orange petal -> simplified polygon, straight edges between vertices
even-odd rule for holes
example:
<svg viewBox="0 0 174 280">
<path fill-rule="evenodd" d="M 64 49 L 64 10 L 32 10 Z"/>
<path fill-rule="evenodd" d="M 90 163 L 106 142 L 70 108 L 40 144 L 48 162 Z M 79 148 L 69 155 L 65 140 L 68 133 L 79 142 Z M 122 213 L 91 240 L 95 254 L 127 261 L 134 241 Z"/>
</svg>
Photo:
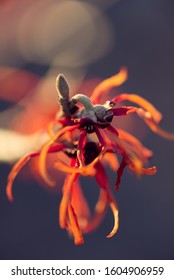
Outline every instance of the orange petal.
<svg viewBox="0 0 174 280">
<path fill-rule="evenodd" d="M 99 162 L 96 167 L 97 171 L 96 175 L 96 179 L 100 186 L 104 191 L 108 202 L 113 213 L 114 217 L 114 224 L 113 228 L 111 232 L 107 237 L 109 238 L 111 237 L 117 232 L 118 228 L 118 220 L 119 222 L 118 213 L 118 209 L 117 204 L 109 188 L 107 175 L 103 166 L 100 162 Z M 103 205 L 104 207 L 104 204 Z"/>
<path fill-rule="evenodd" d="M 120 69 L 120 72 L 113 76 L 107 79 L 106 79 L 99 84 L 94 90 L 90 98 L 92 102 L 96 103 L 95 104 L 99 103 L 101 95 L 106 93 L 114 87 L 120 86 L 122 84 L 127 80 L 127 69 L 124 67 Z"/>
<path fill-rule="evenodd" d="M 99 159 L 97 158 L 99 157 L 95 158 L 93 162 L 85 166 L 81 167 L 71 167 L 67 165 L 62 161 L 59 158 L 57 161 L 54 165 L 57 169 L 67 173 L 80 174 L 84 175 L 85 176 L 91 176 L 95 175 L 96 170 L 94 168 L 95 165 L 98 161 Z"/>
<path fill-rule="evenodd" d="M 117 192 L 119 190 L 119 186 L 121 182 L 121 180 L 124 170 L 127 165 L 124 159 L 122 159 L 121 163 L 117 171 L 117 179 L 115 184 L 115 188 Z"/>
<path fill-rule="evenodd" d="M 84 243 L 84 239 L 83 238 L 82 233 L 78 224 L 77 216 L 76 215 L 73 207 L 70 203 L 68 206 L 68 212 L 69 220 L 72 232 L 73 232 L 74 237 L 74 241 L 75 245 L 80 245 Z"/>
<path fill-rule="evenodd" d="M 148 158 L 152 156 L 153 154 L 153 152 L 147 148 L 143 146 L 141 142 L 135 137 L 131 134 L 121 129 L 117 129 L 120 138 L 123 139 L 128 142 L 134 146 L 139 150 L 143 152 L 144 156 Z"/>
<path fill-rule="evenodd" d="M 99 197 L 94 210 L 94 213 L 91 219 L 87 225 L 83 230 L 84 233 L 87 233 L 95 230 L 100 225 L 102 220 L 103 220 L 106 210 L 108 202 L 107 194 L 105 190 L 101 189 L 100 188 L 100 192 Z"/>
<path fill-rule="evenodd" d="M 76 181 L 79 175 L 74 173 L 74 174 L 69 174 L 65 180 L 63 188 L 63 196 L 60 204 L 59 211 L 59 223 L 61 228 L 66 228 L 67 224 L 67 216 L 68 206 L 71 200 L 72 196 L 72 191 L 73 185 Z"/>
<path fill-rule="evenodd" d="M 82 230 L 85 228 L 88 223 L 90 219 L 91 215 L 89 207 L 85 198 L 81 187 L 78 181 L 77 180 L 72 190 L 72 198 L 71 203 L 75 211 L 76 215 L 77 216 L 79 225 Z"/>
<path fill-rule="evenodd" d="M 48 174 L 46 168 L 46 157 L 48 153 L 48 151 L 52 144 L 54 144 L 60 136 L 61 136 L 65 133 L 69 131 L 71 131 L 71 132 L 79 127 L 79 125 L 76 125 L 72 126 L 68 126 L 63 128 L 59 131 L 45 144 L 41 150 L 39 160 L 39 166 L 40 174 L 45 181 L 49 186 L 54 186 L 55 182 Z"/>
<path fill-rule="evenodd" d="M 141 150 L 142 149 L 138 150 L 138 145 L 136 150 L 135 148 L 137 147 L 131 147 L 131 145 L 120 138 L 120 136 L 120 134 L 118 138 L 117 136 L 114 132 L 114 128 L 111 126 L 109 126 L 108 128 L 108 132 L 106 129 L 105 133 L 109 132 L 113 133 L 113 139 L 115 146 L 118 150 L 119 154 L 121 154 L 130 169 L 134 170 L 136 173 L 141 175 L 142 174 L 152 175 L 156 173 L 156 168 L 154 167 L 147 169 L 143 169 L 143 166 L 146 162 L 143 155 L 142 154 Z M 121 134 L 121 136 L 127 137 L 132 136 L 126 133 L 123 131 L 120 132 L 124 134 Z M 136 138 L 127 138 L 130 140 L 131 139 L 132 142 L 136 144 Z M 140 142 L 138 143 L 137 144 L 140 145 L 140 149 L 141 147 Z"/>
<path fill-rule="evenodd" d="M 142 168 L 138 170 L 139 174 L 152 175 L 156 174 L 157 171 L 156 166 L 153 166 L 149 168 Z M 129 169 L 134 170 L 132 171 L 136 171 L 133 166 L 129 165 L 129 167 L 128 165 Z"/>
<path fill-rule="evenodd" d="M 126 101 L 126 100 L 137 104 L 149 112 L 150 112 L 154 120 L 158 123 L 161 121 L 162 117 L 162 115 L 150 102 L 143 98 L 138 95 L 134 94 L 130 94 L 124 93 L 120 95 L 119 95 L 111 101 L 117 102 Z"/>
<path fill-rule="evenodd" d="M 83 165 L 83 149 L 85 145 L 87 132 L 85 130 L 81 130 L 78 143 L 77 152 L 77 157 L 79 164 L 80 167 L 84 166 Z"/>
<path fill-rule="evenodd" d="M 119 163 L 118 159 L 116 155 L 112 153 L 108 153 L 106 152 L 103 159 L 104 159 L 104 162 L 109 165 L 112 170 L 117 171 L 118 167 L 119 167 Z"/>
<path fill-rule="evenodd" d="M 107 235 L 107 239 L 108 238 L 114 237 L 112 236 L 115 235 L 118 229 L 119 225 L 118 209 L 118 208 L 117 204 L 113 198 L 112 199 L 110 202 L 110 207 L 112 211 L 114 218 L 114 225 L 112 231 Z"/>
<path fill-rule="evenodd" d="M 166 131 L 160 127 L 155 122 L 152 115 L 151 116 L 150 112 L 147 112 L 140 108 L 140 109 L 137 110 L 137 114 L 144 119 L 144 120 L 149 127 L 152 131 L 160 136 L 169 140 L 174 140 L 174 133 L 171 133 Z"/>
<path fill-rule="evenodd" d="M 148 163 L 148 159 L 151 155 L 152 157 L 152 152 L 143 146 L 139 140 L 137 139 L 132 135 L 122 130 L 120 130 L 118 129 L 119 134 L 119 138 L 124 140 L 127 146 L 130 150 L 131 151 L 137 156 L 142 163 L 142 165 L 146 165 Z"/>
<path fill-rule="evenodd" d="M 115 131 L 115 128 L 110 125 L 109 125 L 105 131 L 104 132 L 106 135 L 107 137 L 107 133 L 112 133 L 108 136 L 112 139 L 113 145 L 113 147 L 114 145 L 116 149 L 117 147 L 118 152 L 124 159 L 128 166 L 131 165 L 133 165 L 137 173 L 139 173 L 139 171 L 142 167 L 143 163 L 142 161 L 135 152 L 129 144 L 127 143 L 122 139 L 117 136 L 117 131 Z"/>
<path fill-rule="evenodd" d="M 40 154 L 37 152 L 32 152 L 34 153 L 30 153 L 26 155 L 17 162 L 13 167 L 8 177 L 8 182 L 6 188 L 6 192 L 7 196 L 10 201 L 13 201 L 12 188 L 14 180 L 23 166 L 27 165 L 26 164 L 31 158 L 36 156 Z"/>
<path fill-rule="evenodd" d="M 54 120 L 48 124 L 47 131 L 49 136 L 52 137 L 55 135 L 55 131 L 60 131 L 61 128 L 62 130 L 62 124 L 57 121 L 58 120 Z"/>
</svg>

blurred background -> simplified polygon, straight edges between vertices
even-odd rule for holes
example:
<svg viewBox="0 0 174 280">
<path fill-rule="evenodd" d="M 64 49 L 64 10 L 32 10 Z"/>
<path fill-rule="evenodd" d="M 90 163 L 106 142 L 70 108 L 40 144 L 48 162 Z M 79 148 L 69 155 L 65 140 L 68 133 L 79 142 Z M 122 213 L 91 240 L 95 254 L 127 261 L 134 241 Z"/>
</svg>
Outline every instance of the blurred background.
<svg viewBox="0 0 174 280">
<path fill-rule="evenodd" d="M 58 223 L 58 211 L 61 195 L 57 189 L 51 192 L 34 174 L 32 164 L 23 169 L 14 184 L 14 203 L 9 203 L 5 194 L 5 189 L 7 177 L 14 161 L 29 150 L 37 148 L 42 142 L 38 134 L 54 116 L 59 107 L 56 101 L 55 79 L 58 73 L 63 73 L 67 78 L 71 86 L 71 93 L 83 92 L 89 94 L 98 82 L 118 72 L 121 66 L 128 67 L 129 77 L 127 82 L 112 92 L 113 96 L 122 92 L 135 93 L 144 97 L 154 104 L 162 113 L 164 117 L 161 126 L 169 131 L 174 131 L 174 112 L 173 108 L 174 98 L 174 16 L 174 2 L 170 0 L 98 0 L 94 1 L 86 0 L 82 1 L 58 0 L 0 0 L 0 144 L 0 259 L 174 259 L 174 176 L 173 171 L 174 143 L 160 138 L 148 130 L 141 120 L 134 118 L 119 121 L 117 126 L 122 126 L 135 135 L 149 148 L 155 152 L 150 165 L 157 165 L 158 171 L 155 176 L 142 176 L 139 180 L 126 171 L 123 177 L 119 192 L 115 193 L 120 211 L 120 225 L 118 233 L 111 239 L 105 238 L 112 228 L 113 218 L 109 209 L 101 226 L 94 232 L 85 236 L 85 244 L 76 247 L 65 231 L 60 229 Z M 93 207 L 97 198 L 98 190 L 94 181 L 82 178 L 81 182 L 88 200 Z M 111 186 L 115 181 L 115 174 L 108 170 Z M 63 183 L 62 174 L 58 175 L 59 184 Z"/>
</svg>

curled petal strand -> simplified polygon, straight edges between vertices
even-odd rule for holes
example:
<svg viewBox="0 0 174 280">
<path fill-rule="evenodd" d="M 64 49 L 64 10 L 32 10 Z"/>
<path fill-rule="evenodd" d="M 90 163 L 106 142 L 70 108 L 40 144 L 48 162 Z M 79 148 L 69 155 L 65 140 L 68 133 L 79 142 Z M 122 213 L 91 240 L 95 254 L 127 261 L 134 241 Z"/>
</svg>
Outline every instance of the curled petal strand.
<svg viewBox="0 0 174 280">
<path fill-rule="evenodd" d="M 148 111 L 143 110 L 142 108 L 130 107 L 123 107 L 119 108 L 113 108 L 112 111 L 114 115 L 115 116 L 133 113 L 137 113 L 137 115 L 144 119 L 145 122 L 152 131 L 160 136 L 169 140 L 174 140 L 174 134 L 166 131 L 164 130 L 158 125 L 159 119 L 152 109 L 150 107 L 150 110 Z"/>
<path fill-rule="evenodd" d="M 49 136 L 52 137 L 55 135 L 55 130 L 58 131 L 59 129 L 59 132 L 62 127 L 62 125 L 60 122 L 59 124 L 57 120 L 54 120 L 48 124 L 48 126 L 47 131 Z"/>
<path fill-rule="evenodd" d="M 68 206 L 68 212 L 69 220 L 74 237 L 74 241 L 75 245 L 80 245 L 84 243 L 84 241 L 80 227 L 79 228 L 77 217 L 74 210 L 73 206 L 70 203 Z"/>
<path fill-rule="evenodd" d="M 104 168 L 102 164 L 99 162 L 96 167 L 97 171 L 96 175 L 96 179 L 99 184 L 99 185 L 105 192 L 107 200 L 109 203 L 111 209 L 113 213 L 114 219 L 114 225 L 112 230 L 108 236 L 106 237 L 108 238 L 112 237 L 117 231 L 118 230 L 119 222 L 118 211 L 118 207 L 116 202 L 110 190 L 108 183 L 108 179 Z"/>
<path fill-rule="evenodd" d="M 69 126 L 65 127 L 56 133 L 43 147 L 40 153 L 39 161 L 39 165 L 40 173 L 45 182 L 50 186 L 54 186 L 55 182 L 54 181 L 48 174 L 46 168 L 46 157 L 50 148 L 57 140 L 57 139 L 65 133 L 67 132 L 71 132 L 79 127 L 79 125 L 75 125 L 73 126 Z"/>
<path fill-rule="evenodd" d="M 59 223 L 61 228 L 66 228 L 67 226 L 67 216 L 68 206 L 71 201 L 72 195 L 72 191 L 73 185 L 76 181 L 78 177 L 78 174 L 74 174 L 76 173 L 68 175 L 66 179 L 65 180 L 63 188 L 63 196 L 60 204 L 59 211 Z"/>
<path fill-rule="evenodd" d="M 119 187 L 121 180 L 121 178 L 123 174 L 125 168 L 127 164 L 126 163 L 123 158 L 122 161 L 119 168 L 118 167 L 117 174 L 117 178 L 115 186 L 116 191 L 120 190 L 119 189 Z"/>
<path fill-rule="evenodd" d="M 120 86 L 122 84 L 127 80 L 127 69 L 124 67 L 120 69 L 120 72 L 113 76 L 103 81 L 95 88 L 91 97 L 91 99 L 95 104 L 99 103 L 101 95 L 106 93 L 114 87 Z"/>
<path fill-rule="evenodd" d="M 155 133 L 159 135 L 164 138 L 168 139 L 169 140 L 174 140 L 174 133 L 171 133 L 164 130 L 160 127 L 159 126 L 155 121 L 150 113 L 145 111 L 141 108 L 137 110 L 137 114 L 144 119 L 144 120 L 151 130 Z"/>
<path fill-rule="evenodd" d="M 86 137 L 87 133 L 86 130 L 81 130 L 79 139 L 78 143 L 77 152 L 77 158 L 79 162 L 79 166 L 82 167 L 83 165 L 83 149 L 85 145 Z"/>
<path fill-rule="evenodd" d="M 153 152 L 147 148 L 143 146 L 141 142 L 135 137 L 131 134 L 121 129 L 117 129 L 120 138 L 125 140 L 126 141 L 131 144 L 144 154 L 144 156 L 148 158 L 152 156 L 153 154 Z"/>
<path fill-rule="evenodd" d="M 6 188 L 6 192 L 7 196 L 10 201 L 13 201 L 12 188 L 14 180 L 19 172 L 27 163 L 31 158 L 39 155 L 39 153 L 37 152 L 32 152 L 34 153 L 30 153 L 26 155 L 17 162 L 13 167 L 8 177 L 8 182 Z"/>
<path fill-rule="evenodd" d="M 116 148 L 117 148 L 120 155 L 122 155 L 122 156 L 124 160 L 128 166 L 130 165 L 134 167 L 136 171 L 136 172 L 141 174 L 139 171 L 141 170 L 143 163 L 142 161 L 137 155 L 134 151 L 131 146 L 122 139 L 117 136 L 117 132 L 113 126 L 109 125 L 106 130 L 105 133 L 110 132 L 113 139 L 112 142 L 114 139 L 114 144 Z"/>
<path fill-rule="evenodd" d="M 98 183 L 100 187 L 100 193 L 98 201 L 95 208 L 95 213 L 93 223 L 93 225 L 97 226 L 100 222 L 104 216 L 106 208 L 110 194 L 110 192 L 108 184 L 108 179 L 107 175 L 103 166 L 99 161 L 96 166 L 96 180 Z"/>
<path fill-rule="evenodd" d="M 113 213 L 114 219 L 114 225 L 112 230 L 107 236 L 107 238 L 111 238 L 114 234 L 115 235 L 118 229 L 119 223 L 118 211 L 118 207 L 114 199 L 113 198 L 110 202 L 110 207 Z"/>
<path fill-rule="evenodd" d="M 162 114 L 149 102 L 145 99 L 139 96 L 140 95 L 132 94 L 128 94 L 124 93 L 119 95 L 112 100 L 114 102 L 129 101 L 139 105 L 141 107 L 151 113 L 152 116 L 154 120 L 158 123 L 160 122 L 162 118 Z"/>
<path fill-rule="evenodd" d="M 8 180 L 6 188 L 6 192 L 7 196 L 10 201 L 13 201 L 12 189 L 13 183 L 16 177 L 20 171 L 27 163 L 30 159 L 36 156 L 39 156 L 40 152 L 31 152 L 33 153 L 29 153 L 20 159 L 13 167 L 8 177 Z M 63 145 L 58 145 L 58 144 L 51 147 L 49 148 L 48 152 L 51 153 L 56 152 L 60 150 L 65 146 Z"/>
<path fill-rule="evenodd" d="M 128 115 L 128 114 L 136 112 L 136 108 L 135 107 L 127 106 L 121 106 L 123 107 L 116 108 L 112 108 L 111 111 L 113 112 L 113 116 L 121 116 Z"/>
<path fill-rule="evenodd" d="M 79 180 L 77 180 L 72 190 L 72 198 L 71 202 L 74 209 L 75 209 L 76 217 L 77 215 L 79 225 L 82 230 L 84 229 L 89 222 L 91 215 L 89 207 L 83 192 L 81 187 L 78 181 Z"/>
<path fill-rule="evenodd" d="M 139 174 L 152 175 L 156 174 L 157 170 L 156 166 L 153 166 L 149 168 L 143 168 L 139 169 Z M 130 169 L 134 171 L 136 171 L 133 166 L 129 166 L 129 170 Z"/>
<path fill-rule="evenodd" d="M 81 167 L 71 167 L 67 165 L 61 160 L 60 159 L 58 160 L 57 161 L 54 165 L 56 168 L 64 172 L 68 173 L 72 173 L 77 174 L 75 173 L 81 174 L 85 176 L 91 176 L 95 175 L 96 170 L 94 168 L 95 165 L 98 161 L 99 159 L 97 158 L 99 157 L 95 158 L 93 162 L 85 166 Z"/>
<path fill-rule="evenodd" d="M 106 210 L 108 202 L 108 199 L 106 191 L 102 189 L 100 189 L 100 192 L 98 200 L 95 206 L 94 213 L 91 219 L 87 225 L 83 230 L 84 233 L 87 233 L 95 230 L 101 223 L 104 217 Z"/>
<path fill-rule="evenodd" d="M 113 153 L 108 153 L 106 152 L 103 159 L 104 159 L 104 162 L 109 165 L 112 170 L 117 171 L 117 170 L 119 166 L 119 162 L 117 156 Z"/>
</svg>

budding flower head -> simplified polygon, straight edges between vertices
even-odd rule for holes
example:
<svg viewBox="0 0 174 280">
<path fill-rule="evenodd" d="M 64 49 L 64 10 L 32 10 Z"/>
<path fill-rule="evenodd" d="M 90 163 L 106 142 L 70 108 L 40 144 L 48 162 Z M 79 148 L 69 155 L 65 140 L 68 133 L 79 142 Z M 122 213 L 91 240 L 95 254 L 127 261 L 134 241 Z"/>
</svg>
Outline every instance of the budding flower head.
<svg viewBox="0 0 174 280">
<path fill-rule="evenodd" d="M 65 75 L 59 74 L 56 79 L 56 87 L 58 94 L 58 96 L 57 100 L 61 107 L 62 112 L 58 115 L 60 116 L 60 115 L 68 117 L 74 114 L 78 111 L 78 107 L 71 101 L 70 103 L 69 98 L 69 85 L 67 81 L 64 76 Z"/>
<path fill-rule="evenodd" d="M 58 94 L 58 101 L 62 99 L 68 101 L 69 101 L 69 87 L 68 83 L 63 74 L 59 74 L 56 79 L 56 87 Z"/>
<path fill-rule="evenodd" d="M 59 226 L 73 236 L 76 245 L 84 243 L 83 234 L 90 232 L 97 228 L 100 224 L 105 214 L 108 204 L 113 214 L 113 226 L 107 238 L 111 237 L 117 232 L 119 220 L 118 213 L 118 207 L 110 186 L 107 174 L 105 170 L 106 163 L 116 172 L 115 190 L 118 191 L 124 171 L 126 167 L 136 174 L 154 175 L 157 171 L 155 166 L 147 168 L 148 160 L 152 155 L 152 151 L 145 147 L 136 137 L 125 131 L 114 127 L 112 122 L 113 118 L 130 114 L 135 114 L 139 117 L 141 117 L 152 131 L 169 140 L 174 140 L 174 134 L 167 132 L 159 126 L 162 115 L 153 105 L 143 98 L 135 94 L 121 94 L 103 104 L 100 104 L 101 96 L 114 87 L 122 84 L 127 79 L 127 72 L 124 67 L 120 72 L 112 77 L 107 79 L 99 84 L 93 92 L 90 98 L 82 94 L 77 94 L 71 98 L 69 95 L 69 86 L 65 78 L 62 74 L 58 75 L 56 82 L 56 87 L 58 94 L 58 101 L 61 107 L 61 113 L 53 122 L 58 128 L 53 130 L 48 141 L 39 151 L 28 154 L 16 163 L 9 175 L 7 187 L 7 195 L 9 200 L 13 201 L 12 188 L 13 181 L 20 170 L 27 162 L 30 158 L 39 156 L 39 167 L 40 175 L 50 187 L 53 186 L 54 182 L 47 172 L 46 160 L 49 153 L 56 153 L 57 157 L 54 166 L 58 171 L 62 171 L 67 174 L 62 190 L 63 194 L 59 209 Z M 79 179 L 80 175 L 87 176 L 94 176 L 99 187 L 99 194 L 97 203 L 92 214 L 81 188 Z M 129 101 L 139 106 L 119 106 L 120 101 Z M 63 162 L 59 152 L 63 152 L 68 158 L 67 162 Z"/>
<path fill-rule="evenodd" d="M 70 115 L 69 108 L 69 87 L 68 83 L 65 78 L 64 75 L 60 74 L 59 74 L 56 79 L 56 88 L 58 93 L 58 97 L 57 100 L 61 107 L 62 113 L 67 116 Z"/>
</svg>

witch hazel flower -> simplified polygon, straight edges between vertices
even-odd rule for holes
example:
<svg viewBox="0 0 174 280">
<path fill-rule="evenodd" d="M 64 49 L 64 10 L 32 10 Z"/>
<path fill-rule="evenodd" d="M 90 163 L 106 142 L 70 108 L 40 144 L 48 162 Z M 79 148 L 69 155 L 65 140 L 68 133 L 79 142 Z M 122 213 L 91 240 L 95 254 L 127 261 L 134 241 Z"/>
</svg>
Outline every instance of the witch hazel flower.
<svg viewBox="0 0 174 280">
<path fill-rule="evenodd" d="M 114 218 L 113 226 L 107 238 L 112 237 L 117 232 L 119 224 L 118 206 L 113 193 L 114 188 L 118 192 L 125 167 L 129 169 L 136 174 L 154 175 L 157 171 L 156 166 L 147 167 L 149 158 L 152 156 L 152 151 L 147 148 L 135 137 L 131 134 L 121 129 L 114 127 L 112 123 L 114 119 L 131 114 L 137 114 L 138 117 L 142 118 L 151 130 L 161 136 L 169 140 L 174 140 L 174 134 L 168 132 L 162 129 L 159 125 L 163 115 L 150 103 L 145 99 L 135 94 L 131 94 L 123 93 L 110 100 L 107 100 L 104 104 L 100 104 L 101 97 L 106 94 L 113 88 L 122 84 L 127 78 L 127 72 L 126 68 L 122 68 L 119 73 L 101 82 L 94 90 L 90 98 L 83 94 L 77 94 L 71 97 L 68 83 L 62 74 L 58 75 L 56 82 L 56 87 L 58 94 L 58 101 L 60 109 L 55 118 L 48 126 L 49 139 L 40 150 L 28 154 L 18 161 L 12 169 L 8 177 L 8 181 L 6 190 L 9 200 L 13 202 L 12 186 L 15 178 L 23 166 L 33 157 L 39 157 L 39 171 L 41 176 L 50 187 L 55 185 L 55 180 L 48 175 L 46 161 L 49 153 L 56 153 L 57 156 L 53 167 L 59 171 L 63 171 L 66 175 L 62 190 L 62 199 L 59 208 L 59 224 L 62 229 L 66 229 L 68 233 L 74 237 L 74 243 L 77 245 L 84 243 L 83 235 L 96 229 L 102 221 L 108 206 L 110 207 Z M 87 177 L 94 176 L 99 187 L 99 193 L 98 200 L 92 213 L 83 193 L 79 179 L 81 175 Z M 105 168 L 106 163 L 116 172 L 115 186 L 110 186 L 108 182 L 108 177 Z M 122 106 L 118 104 L 123 101 L 128 101 L 135 104 L 135 106 Z M 62 152 L 66 155 L 66 160 L 63 161 L 61 156 Z"/>
</svg>

